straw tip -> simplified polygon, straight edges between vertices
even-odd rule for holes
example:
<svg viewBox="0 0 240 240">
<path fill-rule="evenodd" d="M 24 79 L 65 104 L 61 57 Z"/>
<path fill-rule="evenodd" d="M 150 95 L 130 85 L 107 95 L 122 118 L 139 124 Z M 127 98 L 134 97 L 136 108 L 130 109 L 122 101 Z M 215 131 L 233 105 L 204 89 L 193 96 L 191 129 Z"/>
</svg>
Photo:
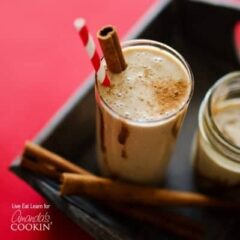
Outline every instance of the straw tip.
<svg viewBox="0 0 240 240">
<path fill-rule="evenodd" d="M 78 31 L 82 29 L 85 24 L 85 19 L 81 18 L 77 18 L 74 22 L 73 24 L 74 26 Z"/>
</svg>

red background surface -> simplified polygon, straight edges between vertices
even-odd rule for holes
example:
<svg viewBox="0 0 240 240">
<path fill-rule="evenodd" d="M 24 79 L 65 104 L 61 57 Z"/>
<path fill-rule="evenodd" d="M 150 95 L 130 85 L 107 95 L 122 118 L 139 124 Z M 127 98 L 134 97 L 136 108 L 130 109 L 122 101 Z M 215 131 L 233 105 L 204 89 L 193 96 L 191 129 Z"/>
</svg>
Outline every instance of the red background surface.
<svg viewBox="0 0 240 240">
<path fill-rule="evenodd" d="M 1 0 L 0 5 L 0 126 L 0 148 L 1 158 L 0 191 L 1 195 L 0 208 L 0 239 L 14 240 L 43 239 L 91 239 L 83 230 L 74 224 L 52 206 L 50 212 L 53 223 L 51 231 L 45 232 L 14 232 L 10 230 L 11 216 L 14 211 L 10 205 L 17 203 L 42 203 L 46 201 L 27 185 L 7 170 L 10 163 L 21 150 L 25 140 L 33 138 L 41 129 L 49 119 L 69 97 L 83 82 L 92 70 L 91 65 L 75 30 L 72 25 L 73 20 L 79 16 L 87 18 L 89 29 L 94 33 L 102 26 L 110 23 L 117 26 L 120 36 L 126 34 L 129 29 L 156 0 L 147 0 L 135 1 L 123 0 L 119 1 L 109 0 L 96 1 L 92 0 L 83 1 L 79 0 L 64 1 L 50 0 L 33 1 L 29 0 Z"/>
</svg>

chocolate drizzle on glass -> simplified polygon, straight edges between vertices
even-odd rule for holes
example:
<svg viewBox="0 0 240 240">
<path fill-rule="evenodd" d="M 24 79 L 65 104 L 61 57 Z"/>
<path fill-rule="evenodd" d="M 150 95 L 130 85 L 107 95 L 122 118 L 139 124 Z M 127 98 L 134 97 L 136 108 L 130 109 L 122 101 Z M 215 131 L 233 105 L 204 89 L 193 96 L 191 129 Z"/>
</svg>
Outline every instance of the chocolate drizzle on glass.
<svg viewBox="0 0 240 240">
<path fill-rule="evenodd" d="M 104 121 L 103 114 L 100 108 L 98 107 L 99 114 L 100 118 L 100 131 L 101 145 L 101 149 L 104 154 L 106 151 L 105 141 L 104 134 L 104 129 L 105 129 L 104 125 Z"/>
<path fill-rule="evenodd" d="M 129 131 L 126 125 L 124 124 L 122 124 L 120 132 L 118 136 L 118 141 L 121 145 L 125 145 L 126 142 L 129 135 Z"/>
<path fill-rule="evenodd" d="M 118 141 L 122 146 L 123 144 L 123 149 L 121 151 L 121 157 L 125 159 L 127 159 L 127 154 L 125 144 L 127 140 L 127 139 L 129 136 L 129 130 L 126 125 L 122 123 L 121 129 L 119 134 L 118 137 Z"/>
</svg>

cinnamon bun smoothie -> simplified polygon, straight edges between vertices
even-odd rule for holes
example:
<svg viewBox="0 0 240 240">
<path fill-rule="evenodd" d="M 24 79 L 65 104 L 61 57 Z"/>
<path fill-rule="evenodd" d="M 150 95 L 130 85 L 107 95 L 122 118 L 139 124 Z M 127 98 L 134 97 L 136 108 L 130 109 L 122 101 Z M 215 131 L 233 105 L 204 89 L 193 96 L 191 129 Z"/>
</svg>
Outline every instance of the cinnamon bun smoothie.
<svg viewBox="0 0 240 240">
<path fill-rule="evenodd" d="M 127 42 L 123 46 L 123 53 L 128 67 L 121 73 L 115 73 L 107 72 L 111 81 L 111 87 L 104 87 L 96 81 L 95 87 L 97 107 L 97 156 L 101 171 L 104 175 L 138 183 L 154 184 L 158 183 L 162 180 L 173 150 L 179 130 L 181 127 L 193 90 L 193 79 L 189 68 L 185 61 L 176 51 L 165 45 L 154 41 L 144 40 L 136 40 Z"/>
</svg>

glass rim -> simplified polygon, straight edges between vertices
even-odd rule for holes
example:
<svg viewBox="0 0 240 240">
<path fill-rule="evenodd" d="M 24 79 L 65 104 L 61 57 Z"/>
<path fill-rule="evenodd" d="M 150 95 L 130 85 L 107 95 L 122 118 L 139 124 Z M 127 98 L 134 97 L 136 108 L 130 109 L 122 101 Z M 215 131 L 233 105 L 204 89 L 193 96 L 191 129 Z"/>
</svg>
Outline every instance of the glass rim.
<svg viewBox="0 0 240 240">
<path fill-rule="evenodd" d="M 95 85 L 97 90 L 97 92 L 99 97 L 101 101 L 107 109 L 109 111 L 118 118 L 122 119 L 127 122 L 129 123 L 145 125 L 146 124 L 151 124 L 163 122 L 172 118 L 182 111 L 184 110 L 184 109 L 189 103 L 192 97 L 194 88 L 194 79 L 193 74 L 189 65 L 182 55 L 175 50 L 171 47 L 163 43 L 157 41 L 145 39 L 135 39 L 131 40 L 128 40 L 121 43 L 121 47 L 126 48 L 124 47 L 139 46 L 139 45 L 146 46 L 150 46 L 159 48 L 166 51 L 172 55 L 175 58 L 180 61 L 184 68 L 187 72 L 191 86 L 187 99 L 184 102 L 181 107 L 174 111 L 170 114 L 166 116 L 160 117 L 156 119 L 150 120 L 144 120 L 132 119 L 128 117 L 121 115 L 110 106 L 109 105 L 103 98 L 99 93 L 99 84 L 96 79 Z"/>
</svg>

